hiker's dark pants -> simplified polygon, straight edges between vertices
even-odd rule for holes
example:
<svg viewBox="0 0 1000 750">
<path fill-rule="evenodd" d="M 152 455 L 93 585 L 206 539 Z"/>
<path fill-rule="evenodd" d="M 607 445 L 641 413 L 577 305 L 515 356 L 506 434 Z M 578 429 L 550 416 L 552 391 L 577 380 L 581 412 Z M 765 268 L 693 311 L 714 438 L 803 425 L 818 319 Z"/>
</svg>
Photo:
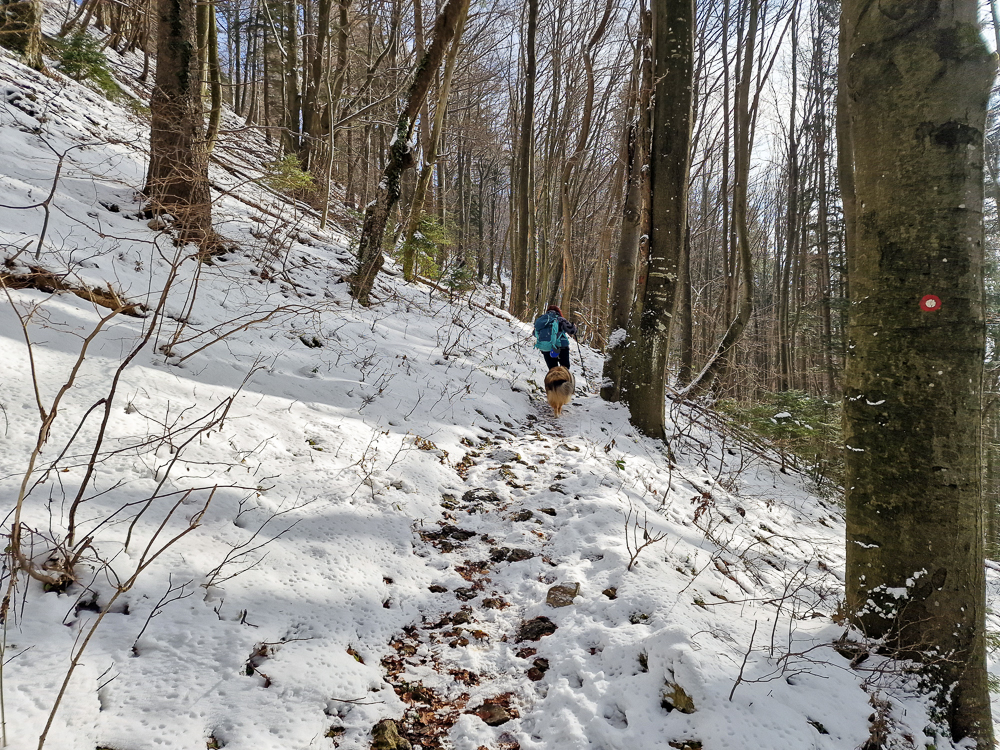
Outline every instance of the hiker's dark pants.
<svg viewBox="0 0 1000 750">
<path fill-rule="evenodd" d="M 560 365 L 569 369 L 570 365 L 569 352 L 569 348 L 567 347 L 551 352 L 542 352 L 546 364 L 549 370 Z M 557 354 L 557 357 L 553 357 L 552 354 Z"/>
</svg>

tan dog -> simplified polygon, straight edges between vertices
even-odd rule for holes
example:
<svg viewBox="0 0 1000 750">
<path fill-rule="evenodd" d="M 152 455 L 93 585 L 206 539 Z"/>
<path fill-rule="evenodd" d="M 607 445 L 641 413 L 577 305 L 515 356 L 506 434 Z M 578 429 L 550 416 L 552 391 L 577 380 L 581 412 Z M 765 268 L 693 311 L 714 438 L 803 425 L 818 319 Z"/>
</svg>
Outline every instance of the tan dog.
<svg viewBox="0 0 1000 750">
<path fill-rule="evenodd" d="M 575 390 L 575 378 L 566 367 L 558 366 L 549 370 L 544 379 L 544 384 L 548 403 L 552 408 L 555 416 L 560 418 L 563 407 L 570 402 Z"/>
</svg>

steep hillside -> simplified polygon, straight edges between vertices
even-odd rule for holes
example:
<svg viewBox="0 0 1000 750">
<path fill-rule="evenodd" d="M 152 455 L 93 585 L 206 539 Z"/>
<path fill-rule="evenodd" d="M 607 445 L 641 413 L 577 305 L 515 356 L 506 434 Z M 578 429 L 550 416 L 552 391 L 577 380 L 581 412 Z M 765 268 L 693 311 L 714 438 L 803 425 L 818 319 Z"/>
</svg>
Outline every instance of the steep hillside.
<svg viewBox="0 0 1000 750">
<path fill-rule="evenodd" d="M 371 309 L 353 305 L 343 280 L 352 263 L 350 232 L 320 230 L 313 211 L 282 198 L 261 180 L 271 153 L 259 135 L 231 118 L 212 171 L 216 223 L 230 250 L 204 264 L 140 214 L 147 132 L 140 107 L 122 106 L 58 74 L 43 77 L 0 56 L 0 241 L 6 261 L 0 316 L 0 494 L 7 536 L 20 520 L 23 547 L 52 586 L 4 568 L 7 599 L 0 692 L 9 747 L 78 750 L 367 748 L 399 730 L 415 747 L 478 750 L 825 748 L 954 746 L 936 732 L 909 673 L 879 657 L 834 622 L 843 576 L 843 521 L 836 500 L 819 496 L 807 477 L 784 473 L 775 454 L 739 441 L 710 410 L 673 405 L 669 448 L 634 433 L 624 410 L 595 396 L 600 356 L 584 350 L 577 397 L 557 422 L 540 392 L 542 365 L 527 327 L 496 308 L 488 290 L 450 300 L 431 286 L 404 284 L 392 263 L 377 283 Z M 135 59 L 114 59 L 123 86 L 134 86 Z"/>
</svg>

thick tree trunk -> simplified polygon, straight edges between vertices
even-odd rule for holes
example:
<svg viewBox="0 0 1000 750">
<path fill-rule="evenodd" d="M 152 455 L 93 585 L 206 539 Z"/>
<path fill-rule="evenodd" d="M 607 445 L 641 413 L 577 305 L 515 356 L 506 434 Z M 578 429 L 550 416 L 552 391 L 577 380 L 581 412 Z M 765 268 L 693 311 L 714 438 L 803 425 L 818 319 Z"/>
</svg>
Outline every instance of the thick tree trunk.
<svg viewBox="0 0 1000 750">
<path fill-rule="evenodd" d="M 403 172 L 414 165 L 410 141 L 417 114 L 426 96 L 431 82 L 439 67 L 460 23 L 464 23 L 470 0 L 448 0 L 436 21 L 430 46 L 415 68 L 403 111 L 399 115 L 392 143 L 389 148 L 387 162 L 377 188 L 375 201 L 366 209 L 364 223 L 359 244 L 357 269 L 350 279 L 351 294 L 361 305 L 368 305 L 370 293 L 377 275 L 383 264 L 382 244 L 389 216 L 400 195 L 400 178 Z"/>
<path fill-rule="evenodd" d="M 665 437 L 666 366 L 670 340 L 670 326 L 675 300 L 686 220 L 692 124 L 695 12 L 693 0 L 666 0 L 652 5 L 652 30 L 655 85 L 650 166 L 650 224 L 649 255 L 641 314 L 632 316 L 626 344 L 622 397 L 629 406 L 632 423 L 644 434 L 661 439 Z"/>
<path fill-rule="evenodd" d="M 20 54 L 24 63 L 30 67 L 40 71 L 44 68 L 42 56 L 41 36 L 42 0 L 1 0 L 0 5 L 0 45 Z"/>
<path fill-rule="evenodd" d="M 844 382 L 847 526 L 847 607 L 852 621 L 870 637 L 882 638 L 902 656 L 924 661 L 927 684 L 954 739 L 972 738 L 980 750 L 994 747 L 985 664 L 985 596 L 981 500 L 980 423 L 985 332 L 983 302 L 983 132 L 994 66 L 979 34 L 975 1 L 921 2 L 895 6 L 891 14 L 863 0 L 845 0 L 841 77 L 852 139 L 840 147 L 853 156 L 855 209 L 848 213 L 848 257 L 850 277 L 849 352 Z"/>
<path fill-rule="evenodd" d="M 323 83 L 325 75 L 336 74 L 329 70 L 326 48 L 330 32 L 330 25 L 333 0 L 319 0 L 317 7 L 317 15 L 315 40 L 312 46 L 312 59 L 308 61 L 308 73 L 304 73 L 305 82 L 302 106 L 303 137 L 301 141 L 299 156 L 301 167 L 320 177 L 325 168 L 315 157 L 321 152 L 325 134 L 323 119 L 324 109 L 321 100 L 321 93 L 324 89 Z M 328 112 L 326 128 L 333 122 L 332 114 Z"/>
<path fill-rule="evenodd" d="M 204 129 L 200 69 L 197 51 L 196 4 L 191 0 L 158 0 L 158 30 L 156 78 L 151 100 L 150 161 L 145 190 L 154 211 L 170 213 L 174 218 L 180 241 L 197 242 L 205 251 L 216 242 L 211 225 L 211 202 L 208 178 L 208 152 Z"/>
</svg>

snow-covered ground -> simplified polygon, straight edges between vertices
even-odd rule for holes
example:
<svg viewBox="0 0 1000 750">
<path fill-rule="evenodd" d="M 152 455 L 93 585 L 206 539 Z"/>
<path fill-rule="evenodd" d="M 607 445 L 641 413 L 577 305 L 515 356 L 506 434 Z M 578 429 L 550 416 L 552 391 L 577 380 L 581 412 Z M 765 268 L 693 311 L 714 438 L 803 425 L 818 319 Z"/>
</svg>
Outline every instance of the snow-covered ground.
<svg viewBox="0 0 1000 750">
<path fill-rule="evenodd" d="M 494 307 L 486 291 L 451 302 L 439 291 L 403 283 L 391 262 L 376 286 L 372 308 L 354 306 L 346 291 L 351 239 L 258 184 L 267 146 L 233 119 L 212 170 L 217 228 L 232 249 L 205 265 L 139 216 L 148 131 L 141 117 L 70 80 L 29 70 L 0 55 L 0 233 L 7 289 L 0 303 L 0 498 L 9 535 L 22 485 L 27 493 L 19 516 L 39 567 L 74 524 L 77 582 L 60 594 L 4 569 L 9 605 L 3 636 L 2 717 L 8 746 L 65 750 L 369 748 L 380 719 L 395 719 L 416 747 L 568 750 L 857 748 L 880 726 L 892 748 L 953 747 L 933 727 L 906 674 L 875 656 L 854 664 L 834 617 L 843 586 L 843 521 L 836 501 L 817 496 L 807 478 L 783 473 L 771 456 L 739 443 L 709 412 L 672 407 L 671 450 L 632 431 L 624 409 L 596 397 L 599 355 L 585 351 L 578 396 L 557 422 L 543 400 L 541 358 L 531 347 L 530 329 Z M 139 315 L 119 314 L 45 281 L 19 288 L 42 268 L 67 286 L 114 291 L 123 302 L 141 304 Z M 49 435 L 33 458 L 43 418 L 54 414 Z M 139 65 L 110 55 L 124 74 Z"/>
</svg>

